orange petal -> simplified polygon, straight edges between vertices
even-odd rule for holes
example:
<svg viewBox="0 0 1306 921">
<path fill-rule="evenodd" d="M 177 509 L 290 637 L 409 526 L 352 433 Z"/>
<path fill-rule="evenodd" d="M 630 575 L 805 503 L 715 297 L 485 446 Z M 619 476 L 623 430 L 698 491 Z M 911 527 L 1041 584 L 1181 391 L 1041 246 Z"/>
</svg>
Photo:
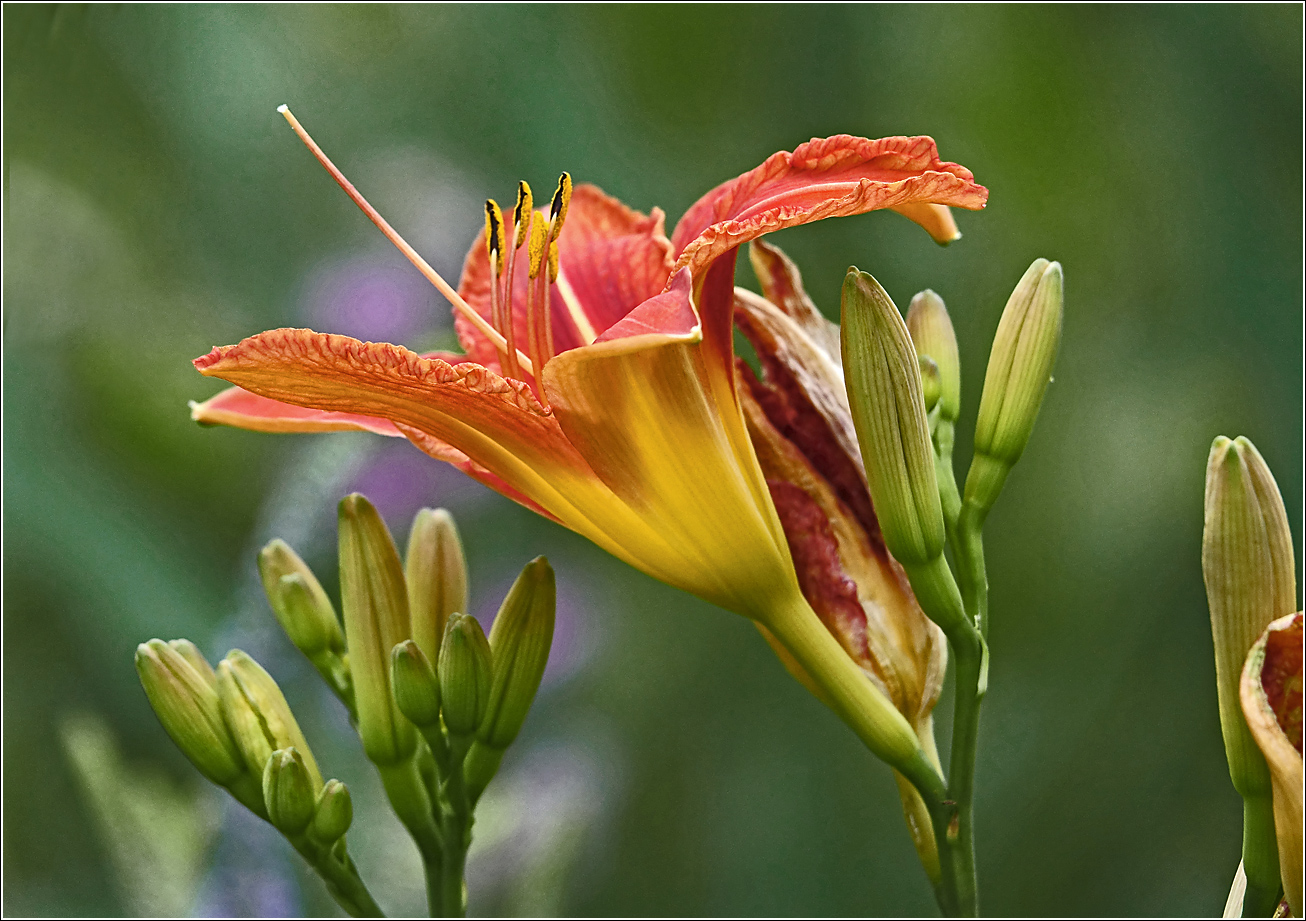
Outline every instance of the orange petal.
<svg viewBox="0 0 1306 921">
<path fill-rule="evenodd" d="M 945 245 L 961 238 L 961 234 L 949 209 L 946 205 L 917 202 L 893 207 L 892 210 L 910 219 L 925 229 L 937 243 Z"/>
<path fill-rule="evenodd" d="M 698 201 L 678 223 L 672 238 L 677 268 L 688 266 L 695 274 L 727 250 L 772 231 L 830 217 L 851 215 L 882 208 L 904 209 L 925 202 L 977 210 L 986 204 L 988 190 L 975 183 L 971 172 L 960 165 L 940 160 L 934 140 L 927 137 L 893 137 L 874 140 L 840 135 L 803 144 L 792 152 L 778 152 L 752 171 L 717 187 Z"/>
<path fill-rule="evenodd" d="M 750 445 L 740 457 L 706 382 L 708 372 L 696 324 L 684 329 L 693 319 L 689 273 L 681 272 L 666 293 L 641 306 L 622 322 L 630 329 L 667 327 L 666 318 L 675 318 L 675 331 L 626 335 L 557 356 L 545 369 L 544 387 L 566 437 L 610 490 L 672 545 L 682 550 L 682 568 L 657 577 L 732 610 L 755 618 L 774 608 L 776 598 L 796 588 L 786 545 Z M 640 325 L 643 313 L 659 319 Z"/>
<path fill-rule="evenodd" d="M 670 243 L 665 235 L 664 214 L 657 208 L 648 216 L 629 208 L 591 184 L 575 186 L 559 244 L 559 278 L 549 291 L 555 348 L 559 352 L 588 344 L 637 306 L 663 290 L 671 271 Z M 490 318 L 490 269 L 482 230 L 466 256 L 459 292 L 483 317 Z M 469 322 L 455 313 L 455 325 L 470 359 L 498 371 L 498 352 Z M 518 343 L 526 342 L 527 275 L 524 263 L 514 272 L 514 328 Z M 513 240 L 514 230 L 511 213 L 504 215 L 506 238 Z"/>
<path fill-rule="evenodd" d="M 1294 917 L 1301 917 L 1303 909 L 1303 792 L 1304 776 L 1302 747 L 1303 613 L 1297 612 L 1273 621 L 1250 650 L 1240 679 L 1239 696 L 1243 714 L 1270 771 L 1276 834 L 1285 895 Z"/>
<path fill-rule="evenodd" d="M 824 316 L 806 293 L 798 267 L 783 251 L 767 242 L 764 237 L 750 243 L 749 251 L 750 261 L 762 290 L 764 299 L 797 324 L 802 333 L 823 351 L 834 365 L 841 367 L 841 348 L 839 327 Z"/>
<path fill-rule="evenodd" d="M 190 401 L 192 419 L 202 424 L 223 425 L 254 431 L 278 433 L 307 433 L 357 430 L 401 438 L 402 434 L 389 420 L 352 413 L 326 411 L 306 408 L 256 395 L 239 387 L 229 387 L 203 403 Z"/>
<path fill-rule="evenodd" d="M 659 577 L 680 565 L 680 559 L 657 534 L 648 533 L 641 519 L 613 496 L 564 436 L 555 417 L 542 407 L 526 384 L 507 380 L 480 365 L 423 358 L 402 347 L 297 329 L 265 331 L 234 346 L 220 347 L 193 362 L 203 375 L 223 378 L 263 397 L 320 410 L 388 419 L 427 452 L 463 466 L 447 449 L 459 451 L 472 465 L 463 467 L 489 485 L 503 484 L 507 494 L 537 508 L 619 557 Z"/>
</svg>

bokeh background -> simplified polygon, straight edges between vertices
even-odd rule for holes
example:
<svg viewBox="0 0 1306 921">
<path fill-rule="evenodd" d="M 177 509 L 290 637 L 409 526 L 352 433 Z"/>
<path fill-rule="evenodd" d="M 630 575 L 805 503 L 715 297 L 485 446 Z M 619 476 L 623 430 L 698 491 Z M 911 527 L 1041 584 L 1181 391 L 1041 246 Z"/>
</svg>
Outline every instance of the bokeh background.
<svg viewBox="0 0 1306 921">
<path fill-rule="evenodd" d="M 993 662 L 980 750 L 977 833 L 983 909 L 996 914 L 1218 914 L 1239 857 L 1240 801 L 1228 783 L 1218 728 L 1212 652 L 1199 557 L 1205 455 L 1216 434 L 1251 436 L 1277 475 L 1300 541 L 1302 497 L 1302 12 L 1299 6 L 1088 7 L 4 6 L 4 909 L 8 914 L 288 914 L 334 910 L 282 840 L 202 784 L 151 715 L 131 665 L 134 645 L 153 636 L 190 636 L 213 658 L 241 645 L 279 677 L 328 772 L 351 783 L 359 810 L 351 849 L 388 910 L 416 911 L 415 859 L 335 705 L 278 631 L 255 586 L 254 553 L 271 536 L 286 537 L 325 575 L 334 567 L 334 502 L 351 489 L 369 494 L 401 537 L 422 504 L 452 508 L 464 530 L 478 612 L 489 614 L 523 562 L 544 551 L 560 573 L 560 634 L 550 677 L 481 819 L 470 871 L 473 913 L 813 915 L 935 913 L 886 769 L 785 673 L 748 623 L 655 582 L 400 443 L 360 435 L 275 437 L 193 425 L 185 403 L 217 391 L 189 359 L 264 328 L 298 325 L 429 348 L 452 342 L 447 307 L 322 173 L 273 109 L 286 101 L 353 180 L 437 268 L 455 277 L 488 195 L 509 201 L 519 177 L 547 190 L 561 169 L 673 221 L 706 189 L 811 136 L 928 134 L 992 190 L 987 211 L 957 215 L 966 239 L 944 250 L 906 220 L 885 212 L 788 231 L 772 239 L 798 260 L 816 302 L 832 316 L 846 265 L 872 270 L 901 305 L 927 285 L 945 296 L 962 342 L 965 413 L 973 418 L 987 350 L 1005 297 L 1033 257 L 1059 258 L 1068 278 L 1064 347 L 1037 431 L 988 527 Z"/>
</svg>

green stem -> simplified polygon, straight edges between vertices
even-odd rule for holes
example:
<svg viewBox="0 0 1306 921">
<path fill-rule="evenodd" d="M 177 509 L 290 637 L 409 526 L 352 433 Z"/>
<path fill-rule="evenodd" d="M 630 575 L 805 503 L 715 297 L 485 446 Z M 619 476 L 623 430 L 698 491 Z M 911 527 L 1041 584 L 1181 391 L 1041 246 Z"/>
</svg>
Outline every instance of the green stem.
<svg viewBox="0 0 1306 921">
<path fill-rule="evenodd" d="M 966 612 L 980 630 L 981 635 L 987 638 L 989 625 L 988 608 L 988 585 L 982 535 L 982 528 L 987 512 L 967 501 L 962 506 L 952 546 Z"/>
<path fill-rule="evenodd" d="M 978 633 L 973 633 L 968 637 L 958 637 L 953 644 L 956 667 L 956 690 L 953 732 L 950 759 L 948 792 L 955 810 L 949 821 L 945 835 L 953 860 L 953 869 L 960 914 L 973 917 L 978 911 L 978 900 L 973 828 L 974 772 L 975 768 L 981 695 L 979 685 L 982 667 L 982 652 Z"/>
<path fill-rule="evenodd" d="M 438 887 L 432 887 L 431 882 L 442 878 L 444 860 L 442 850 L 442 843 L 433 808 L 417 766 L 416 757 L 393 765 L 376 765 L 388 798 L 396 814 L 415 842 L 423 862 L 427 884 L 428 906 L 433 916 L 438 916 L 440 908 L 437 897 Z"/>
<path fill-rule="evenodd" d="M 1244 797 L 1242 861 L 1247 883 L 1242 908 L 1242 917 L 1271 917 L 1278 906 L 1281 885 L 1272 797 L 1267 793 Z"/>
<path fill-rule="evenodd" d="M 341 908 L 352 917 L 384 917 L 384 914 L 367 889 L 345 847 L 343 838 L 331 845 L 325 845 L 314 841 L 304 834 L 286 837 L 297 852 L 301 854 L 323 881 L 329 893 Z"/>
<path fill-rule="evenodd" d="M 466 912 L 465 866 L 467 853 L 471 840 L 472 812 L 464 777 L 463 765 L 472 742 L 470 737 L 451 737 L 450 742 L 450 769 L 441 794 L 442 820 L 440 824 L 442 833 L 443 867 L 440 886 L 440 911 L 442 917 L 464 917 Z"/>
</svg>

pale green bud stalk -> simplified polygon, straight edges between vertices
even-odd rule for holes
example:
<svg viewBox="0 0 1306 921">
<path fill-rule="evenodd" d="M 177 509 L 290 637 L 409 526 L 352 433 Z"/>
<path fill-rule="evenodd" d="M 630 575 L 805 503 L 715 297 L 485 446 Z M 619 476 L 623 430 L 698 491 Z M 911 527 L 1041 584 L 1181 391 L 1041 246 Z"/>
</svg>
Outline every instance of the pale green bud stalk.
<svg viewBox="0 0 1306 921">
<path fill-rule="evenodd" d="M 927 289 L 914 296 L 907 312 L 905 322 L 918 355 L 932 360 L 937 367 L 939 379 L 939 394 L 940 420 L 955 424 L 960 414 L 960 373 L 959 352 L 954 330 L 943 301 L 935 292 Z"/>
<path fill-rule="evenodd" d="M 440 695 L 438 681 L 428 661 L 415 641 L 408 640 L 395 647 L 392 653 L 391 674 L 392 689 L 396 705 L 403 716 L 420 728 L 434 726 L 440 720 Z"/>
<path fill-rule="evenodd" d="M 331 779 L 326 782 L 317 800 L 315 812 L 308 830 L 309 836 L 316 842 L 324 846 L 329 846 L 344 836 L 352 824 L 353 812 L 351 795 L 346 785 L 339 780 Z"/>
<path fill-rule="evenodd" d="M 260 551 L 258 561 L 262 584 L 275 615 L 293 644 L 311 660 L 315 661 L 324 653 L 344 654 L 345 639 L 329 597 L 307 565 L 284 541 L 275 538 Z"/>
<path fill-rule="evenodd" d="M 217 667 L 217 688 L 223 718 L 254 777 L 261 777 L 268 760 L 276 750 L 296 748 L 310 777 L 313 794 L 322 787 L 322 777 L 308 744 L 281 690 L 269 674 L 252 658 L 241 650 L 232 650 Z"/>
<path fill-rule="evenodd" d="M 449 615 L 456 612 L 465 614 L 468 609 L 468 576 L 462 545 L 453 517 L 444 509 L 421 509 L 414 519 L 408 541 L 405 570 L 410 606 L 412 637 L 429 662 L 438 662 L 440 645 Z"/>
<path fill-rule="evenodd" d="M 973 460 L 965 486 L 965 501 L 975 509 L 981 521 L 996 501 L 1007 476 L 1027 445 L 1051 376 L 1060 341 L 1063 315 L 1063 277 L 1060 263 L 1037 259 L 1028 269 L 1010 297 L 1002 315 L 992 347 L 976 425 Z"/>
<path fill-rule="evenodd" d="M 1220 721 L 1231 780 L 1244 799 L 1243 861 L 1247 882 L 1244 910 L 1263 911 L 1277 895 L 1279 871 L 1274 829 L 1271 777 L 1263 755 L 1252 736 L 1242 712 L 1239 687 L 1247 655 L 1271 621 L 1297 611 L 1294 552 L 1287 514 L 1277 484 L 1259 452 L 1244 436 L 1231 441 L 1222 436 L 1215 439 L 1207 463 L 1202 560 L 1213 634 Z"/>
<path fill-rule="evenodd" d="M 135 662 L 139 677 L 152 707 L 164 728 L 183 753 L 208 780 L 228 788 L 246 773 L 246 766 L 236 742 L 222 717 L 215 673 L 192 643 L 185 640 L 165 641 L 153 639 L 137 647 Z"/>
<path fill-rule="evenodd" d="M 538 557 L 525 567 L 501 605 L 492 626 L 489 638 L 493 664 L 493 677 L 486 714 L 477 733 L 478 739 L 496 748 L 505 749 L 519 733 L 540 684 L 547 662 L 555 626 L 556 590 L 554 573 L 545 557 Z"/>
<path fill-rule="evenodd" d="M 478 729 L 487 711 L 493 675 L 492 655 L 489 644 L 478 621 L 469 615 L 454 614 L 449 618 L 442 643 L 438 668 L 439 683 L 445 724 L 451 737 L 468 737 Z"/>
<path fill-rule="evenodd" d="M 339 554 L 342 604 L 360 736 L 368 758 L 378 765 L 394 765 L 409 758 L 416 749 L 417 737 L 413 726 L 396 708 L 391 693 L 389 672 L 392 649 L 410 636 L 408 599 L 402 566 L 389 531 L 373 506 L 360 494 L 345 497 L 339 504 Z"/>
<path fill-rule="evenodd" d="M 918 356 L 903 318 L 886 292 L 872 276 L 851 267 L 843 284 L 841 336 L 843 363 L 851 412 L 862 454 L 873 503 L 888 550 L 903 565 L 922 609 L 948 633 L 963 626 L 965 617 L 958 588 L 943 556 L 945 528 L 937 481 L 934 452 L 929 435 Z"/>
<path fill-rule="evenodd" d="M 305 832 L 313 818 L 316 810 L 316 797 L 312 782 L 303 758 L 294 747 L 274 751 L 266 763 L 262 777 L 262 788 L 269 822 L 286 836 L 298 836 Z"/>
</svg>

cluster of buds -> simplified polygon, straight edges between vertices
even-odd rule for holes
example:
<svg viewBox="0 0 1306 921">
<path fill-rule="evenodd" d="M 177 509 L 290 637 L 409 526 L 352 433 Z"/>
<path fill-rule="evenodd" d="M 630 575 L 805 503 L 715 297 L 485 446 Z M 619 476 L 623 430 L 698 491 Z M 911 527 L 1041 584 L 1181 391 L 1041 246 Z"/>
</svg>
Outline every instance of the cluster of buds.
<svg viewBox="0 0 1306 921">
<path fill-rule="evenodd" d="M 504 601 L 488 637 L 467 610 L 467 573 L 461 542 L 452 517 L 444 510 L 422 509 L 413 522 L 404 561 L 377 510 L 361 494 L 344 498 L 339 505 L 339 547 L 342 624 L 329 597 L 305 562 L 285 542 L 273 540 L 259 554 L 259 572 L 273 611 L 288 636 L 347 708 L 368 758 L 378 767 L 392 805 L 430 860 L 462 860 L 469 840 L 471 811 L 524 722 L 544 673 L 555 624 L 555 587 L 552 569 L 542 556 L 527 565 Z M 214 670 L 189 640 L 152 640 L 138 647 L 136 663 L 144 689 L 164 728 L 202 774 L 279 830 L 327 881 L 333 894 L 351 911 L 369 913 L 373 907 L 343 846 L 352 819 L 352 804 L 345 784 L 324 778 L 291 710 L 274 679 L 246 653 L 235 649 Z"/>
</svg>

